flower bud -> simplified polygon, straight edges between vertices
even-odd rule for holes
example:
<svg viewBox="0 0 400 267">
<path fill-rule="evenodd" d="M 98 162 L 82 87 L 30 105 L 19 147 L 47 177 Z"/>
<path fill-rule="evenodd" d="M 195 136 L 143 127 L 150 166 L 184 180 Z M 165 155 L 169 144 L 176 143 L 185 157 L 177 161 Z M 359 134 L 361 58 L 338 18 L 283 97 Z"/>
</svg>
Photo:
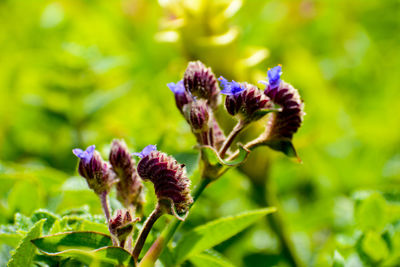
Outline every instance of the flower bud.
<svg viewBox="0 0 400 267">
<path fill-rule="evenodd" d="M 127 208 L 132 207 L 136 207 L 140 208 L 144 202 L 143 189 L 143 185 L 137 173 L 135 166 L 135 162 L 132 158 L 124 141 L 120 140 L 113 140 L 109 157 L 110 162 L 113 170 L 119 179 L 119 181 L 116 185 L 117 193 L 117 199 Z"/>
<path fill-rule="evenodd" d="M 99 195 L 110 190 L 112 184 L 116 182 L 114 175 L 110 170 L 109 165 L 103 161 L 100 154 L 95 150 L 95 145 L 90 146 L 84 151 L 78 148 L 73 150 L 73 153 L 79 158 L 80 158 L 78 170 L 79 174 L 86 179 L 88 185 L 95 193 Z"/>
<path fill-rule="evenodd" d="M 292 139 L 293 134 L 296 133 L 302 122 L 304 114 L 304 105 L 297 90 L 291 85 L 281 80 L 280 77 L 282 75 L 281 66 L 279 65 L 267 71 L 268 73 L 268 82 L 262 82 L 267 85 L 267 86 L 264 92 L 273 102 L 281 106 L 282 110 L 274 116 L 269 125 L 269 139 Z"/>
<path fill-rule="evenodd" d="M 133 224 L 139 220 L 139 218 L 135 219 L 133 219 L 129 211 L 125 210 L 117 210 L 116 215 L 112 218 L 110 219 L 109 224 L 109 229 L 111 234 L 117 238 L 119 242 L 121 247 L 124 247 L 125 240 L 126 240 L 128 236 L 132 233 L 134 229 Z"/>
<path fill-rule="evenodd" d="M 167 85 L 172 92 L 174 93 L 176 105 L 178 109 L 179 109 L 182 114 L 183 111 L 183 107 L 187 104 L 193 101 L 193 99 L 191 95 L 186 91 L 182 80 L 177 83 L 168 83 Z"/>
<path fill-rule="evenodd" d="M 254 85 L 246 83 L 239 83 L 235 81 L 229 82 L 224 78 L 220 77 L 219 79 L 223 88 L 221 93 L 227 95 L 225 102 L 225 106 L 229 114 L 233 115 L 233 116 L 237 115 L 241 116 L 243 120 L 251 121 L 259 119 L 260 117 L 257 113 L 257 111 L 268 109 L 272 108 L 272 103 L 268 97 L 267 97 Z"/>
<path fill-rule="evenodd" d="M 174 209 L 170 208 L 167 213 L 176 215 L 175 210 L 179 214 L 186 213 L 193 202 L 193 200 L 190 194 L 190 181 L 187 176 L 184 164 L 179 164 L 173 157 L 161 152 L 157 151 L 155 146 L 150 145 L 143 149 L 143 151 L 139 153 L 134 153 L 142 159 L 138 163 L 138 173 L 143 180 L 149 180 L 154 184 L 155 192 L 159 201 L 168 200 L 173 204 Z"/>
<path fill-rule="evenodd" d="M 190 125 L 194 133 L 195 132 L 202 132 L 207 131 L 208 127 L 209 127 L 210 111 L 206 101 L 201 99 L 200 100 L 196 100 L 185 106 L 184 111 L 184 115 L 186 119 Z"/>
<path fill-rule="evenodd" d="M 184 85 L 187 91 L 191 93 L 194 96 L 201 99 L 206 99 L 208 103 L 213 109 L 217 107 L 219 103 L 219 90 L 217 80 L 211 69 L 206 67 L 203 63 L 199 61 L 189 62 L 188 66 L 184 74 Z"/>
</svg>

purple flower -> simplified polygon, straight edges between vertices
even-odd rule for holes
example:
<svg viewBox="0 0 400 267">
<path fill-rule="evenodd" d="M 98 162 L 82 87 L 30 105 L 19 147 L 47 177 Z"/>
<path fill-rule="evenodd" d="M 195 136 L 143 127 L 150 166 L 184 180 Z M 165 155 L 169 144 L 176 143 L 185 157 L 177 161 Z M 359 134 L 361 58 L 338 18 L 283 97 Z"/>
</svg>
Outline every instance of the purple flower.
<svg viewBox="0 0 400 267">
<path fill-rule="evenodd" d="M 233 80 L 231 81 L 233 82 L 228 82 L 224 77 L 220 76 L 218 80 L 220 81 L 223 88 L 223 90 L 221 90 L 221 93 L 227 95 L 236 95 L 246 89 L 237 82 Z"/>
<path fill-rule="evenodd" d="M 80 149 L 74 149 L 73 152 L 80 159 L 78 167 L 78 171 L 81 176 L 86 179 L 88 185 L 95 193 L 99 195 L 105 192 L 107 193 L 111 187 L 116 181 L 114 173 L 110 171 L 110 168 L 107 162 L 103 161 L 99 152 L 95 151 L 95 145 L 90 146 L 84 151 Z"/>
<path fill-rule="evenodd" d="M 281 65 L 280 65 L 268 70 L 267 74 L 268 76 L 268 82 L 270 89 L 274 89 L 278 87 L 279 87 L 281 81 L 282 69 Z M 264 84 L 266 84 L 265 81 Z"/>
<path fill-rule="evenodd" d="M 172 82 L 167 84 L 167 85 L 171 91 L 175 94 L 181 94 L 185 92 L 185 88 L 183 82 L 183 80 L 180 80 L 180 81 L 176 83 L 176 84 Z"/>
<path fill-rule="evenodd" d="M 183 80 L 180 81 L 176 83 L 176 84 L 172 82 L 167 84 L 167 85 L 172 92 L 174 93 L 176 105 L 177 107 L 180 111 L 182 114 L 183 107 L 187 104 L 193 101 L 193 98 L 190 93 L 186 91 L 185 86 L 184 88 Z"/>
<path fill-rule="evenodd" d="M 156 145 L 149 145 L 145 147 L 142 151 L 137 153 L 133 153 L 133 155 L 135 155 L 139 157 L 139 158 L 143 158 L 149 155 L 152 151 L 156 151 L 157 149 Z"/>
<path fill-rule="evenodd" d="M 78 158 L 82 159 L 85 163 L 88 163 L 91 159 L 95 150 L 95 145 L 90 145 L 84 152 L 83 150 L 78 148 L 74 149 L 73 148 L 73 152 Z"/>
</svg>

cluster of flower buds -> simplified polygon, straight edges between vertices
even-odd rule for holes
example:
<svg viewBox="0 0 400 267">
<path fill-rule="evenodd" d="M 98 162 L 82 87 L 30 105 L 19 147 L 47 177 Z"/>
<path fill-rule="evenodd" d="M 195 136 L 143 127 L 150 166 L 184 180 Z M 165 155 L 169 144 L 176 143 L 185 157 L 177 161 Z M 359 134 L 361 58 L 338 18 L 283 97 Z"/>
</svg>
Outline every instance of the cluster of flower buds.
<svg viewBox="0 0 400 267">
<path fill-rule="evenodd" d="M 164 153 L 157 151 L 156 146 L 152 145 L 149 145 L 140 152 L 135 154 L 141 159 L 138 163 L 138 173 L 143 180 L 149 180 L 154 184 L 155 192 L 160 204 L 165 203 L 162 201 L 167 201 L 168 205 L 165 207 L 167 213 L 175 215 L 177 218 L 181 219 L 180 214 L 186 214 L 193 200 L 190 194 L 190 181 L 187 176 L 185 167 L 183 164 L 179 164 L 174 158 Z"/>
<path fill-rule="evenodd" d="M 120 140 L 113 140 L 109 156 L 109 160 L 111 164 L 113 172 L 115 172 L 119 179 L 118 183 L 116 184 L 117 192 L 117 197 L 120 202 L 127 208 L 131 208 L 135 207 L 140 209 L 144 201 L 143 190 L 143 185 L 137 173 L 134 159 L 132 159 L 131 155 L 124 141 Z"/>
<path fill-rule="evenodd" d="M 118 199 L 127 209 L 134 210 L 140 208 L 143 202 L 143 184 L 137 173 L 134 160 L 129 152 L 125 142 L 118 140 L 113 140 L 109 157 L 109 163 L 104 161 L 101 157 L 99 152 L 95 150 L 95 145 L 90 146 L 84 151 L 80 149 L 74 149 L 73 152 L 78 158 L 80 158 L 78 170 L 80 175 L 85 178 L 89 186 L 94 192 L 100 196 L 108 193 L 113 185 L 116 184 L 117 194 Z"/>
<path fill-rule="evenodd" d="M 209 146 L 218 151 L 222 158 L 228 153 L 233 140 L 249 123 L 259 120 L 267 114 L 272 113 L 269 117 L 266 126 L 266 131 L 254 143 L 258 145 L 267 145 L 274 149 L 279 150 L 285 153 L 289 146 L 294 151 L 291 141 L 293 135 L 301 125 L 303 116 L 303 105 L 298 92 L 293 86 L 281 80 L 282 69 L 280 65 L 268 70 L 268 82 L 263 82 L 268 86 L 263 92 L 257 86 L 246 82 L 227 81 L 222 75 L 219 79 L 222 90 L 220 90 L 216 79 L 210 68 L 205 67 L 202 62 L 190 62 L 184 74 L 184 78 L 176 84 L 172 83 L 167 84 L 175 96 L 176 104 L 190 126 L 199 144 Z M 225 107 L 228 113 L 239 120 L 238 124 L 226 138 L 213 113 L 217 108 L 221 94 L 225 95 Z"/>
<path fill-rule="evenodd" d="M 109 226 L 110 233 L 115 237 L 116 237 L 121 247 L 124 247 L 125 243 L 127 239 L 132 233 L 134 229 L 134 223 L 136 223 L 139 219 L 140 218 L 133 219 L 133 218 L 131 214 L 128 210 L 117 210 L 116 215 L 112 218 L 110 219 Z"/>
<path fill-rule="evenodd" d="M 189 62 L 188 66 L 184 74 L 184 79 L 176 83 L 169 83 L 168 86 L 175 96 L 176 105 L 190 126 L 200 145 L 208 145 L 218 149 L 224 141 L 225 137 L 219 125 L 214 116 L 214 112 L 220 103 L 220 92 L 217 80 L 211 69 L 206 67 L 203 63 L 197 61 L 195 62 Z"/>
<path fill-rule="evenodd" d="M 103 160 L 99 152 L 95 151 L 95 145 L 90 146 L 84 151 L 80 149 L 74 149 L 73 152 L 78 158 L 80 158 L 78 170 L 80 175 L 86 179 L 88 185 L 96 194 L 100 195 L 104 193 L 108 193 L 112 185 L 117 181 L 114 174 L 111 170 L 108 163 Z"/>
</svg>

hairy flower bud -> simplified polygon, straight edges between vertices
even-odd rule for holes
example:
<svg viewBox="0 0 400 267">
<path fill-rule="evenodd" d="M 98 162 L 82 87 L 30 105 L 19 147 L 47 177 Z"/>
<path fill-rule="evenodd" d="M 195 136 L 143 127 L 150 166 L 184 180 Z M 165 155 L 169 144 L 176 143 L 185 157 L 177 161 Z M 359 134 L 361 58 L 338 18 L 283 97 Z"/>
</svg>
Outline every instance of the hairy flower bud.
<svg viewBox="0 0 400 267">
<path fill-rule="evenodd" d="M 304 106 L 299 94 L 297 90 L 291 85 L 279 79 L 282 73 L 280 65 L 268 70 L 268 82 L 262 82 L 267 85 L 267 86 L 264 92 L 273 102 L 281 106 L 282 111 L 277 113 L 270 122 L 269 127 L 269 139 L 292 139 L 293 134 L 296 133 L 302 122 L 304 114 L 303 110 Z"/>
<path fill-rule="evenodd" d="M 178 214 L 182 214 L 187 212 L 193 200 L 190 194 L 190 181 L 187 176 L 184 164 L 179 164 L 174 158 L 164 153 L 157 151 L 155 146 L 150 145 L 143 149 L 143 151 L 135 154 L 142 159 L 138 162 L 138 173 L 143 180 L 149 180 L 154 184 L 155 192 L 159 200 L 159 201 L 166 200 L 172 201 L 174 208 L 168 211 L 169 214 L 175 214 L 175 209 Z"/>
<path fill-rule="evenodd" d="M 188 66 L 184 74 L 184 85 L 187 91 L 191 93 L 194 96 L 201 99 L 206 99 L 208 103 L 213 109 L 216 108 L 219 103 L 219 90 L 217 80 L 211 69 L 206 67 L 203 63 L 199 61 L 189 62 Z"/>
<path fill-rule="evenodd" d="M 141 208 L 144 201 L 143 190 L 143 185 L 140 178 L 137 173 L 135 166 L 135 162 L 132 158 L 126 145 L 124 141 L 120 140 L 113 140 L 111 147 L 109 158 L 112 168 L 115 173 L 119 179 L 119 181 L 116 185 L 117 193 L 117 198 L 126 208 L 133 207 Z"/>
<path fill-rule="evenodd" d="M 225 78 L 221 77 L 219 79 L 223 88 L 221 93 L 227 95 L 225 102 L 225 106 L 229 114 L 234 115 L 232 116 L 239 115 L 245 120 L 251 121 L 252 120 L 256 120 L 261 117 L 257 115 L 257 111 L 273 108 L 272 101 L 267 97 L 254 85 L 246 83 L 239 83 L 235 81 L 228 82 Z"/>
<path fill-rule="evenodd" d="M 184 86 L 183 84 L 183 80 L 182 80 L 177 83 L 168 83 L 167 85 L 172 92 L 174 93 L 176 105 L 182 114 L 183 112 L 183 107 L 187 104 L 193 101 L 193 99 L 191 95 L 186 91 Z"/>
<path fill-rule="evenodd" d="M 133 224 L 139 220 L 139 218 L 133 219 L 132 216 L 128 210 L 117 210 L 116 215 L 110 219 L 109 224 L 109 229 L 111 234 L 117 238 L 119 242 L 121 247 L 124 247 L 124 244 L 128 236 L 132 233 L 134 229 Z"/>
<path fill-rule="evenodd" d="M 101 156 L 95 149 L 95 145 L 90 146 L 84 151 L 80 149 L 74 149 L 73 152 L 78 158 L 80 158 L 78 170 L 79 174 L 86 179 L 88 185 L 95 193 L 99 195 L 110 190 L 112 184 L 116 182 L 114 175 L 110 170 L 110 168 L 108 164 L 102 160 Z"/>
<path fill-rule="evenodd" d="M 196 100 L 192 102 L 184 108 L 184 115 L 186 119 L 192 128 L 193 132 L 198 132 L 207 131 L 208 127 L 209 127 L 210 111 L 206 101 L 201 99 L 200 100 Z"/>
</svg>

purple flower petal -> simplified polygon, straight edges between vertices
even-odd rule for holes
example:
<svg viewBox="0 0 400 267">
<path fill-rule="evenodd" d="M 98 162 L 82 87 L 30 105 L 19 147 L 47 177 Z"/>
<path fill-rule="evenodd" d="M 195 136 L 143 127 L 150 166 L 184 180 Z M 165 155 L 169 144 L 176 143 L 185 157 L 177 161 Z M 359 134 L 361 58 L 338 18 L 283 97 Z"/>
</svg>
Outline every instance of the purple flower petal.
<svg viewBox="0 0 400 267">
<path fill-rule="evenodd" d="M 84 155 L 84 151 L 81 149 L 77 148 L 72 150 L 73 151 L 73 155 L 74 153 L 78 158 L 82 158 Z"/>
<path fill-rule="evenodd" d="M 235 95 L 241 92 L 246 89 L 244 87 L 240 85 L 241 84 L 233 80 L 231 81 L 233 82 L 228 82 L 224 77 L 220 76 L 219 79 L 223 88 L 223 90 L 221 90 L 221 93 L 227 95 Z"/>
<path fill-rule="evenodd" d="M 279 65 L 273 68 L 268 70 L 267 74 L 268 76 L 269 86 L 273 89 L 278 87 L 280 83 L 280 78 L 282 74 L 282 69 L 281 65 Z"/>
<path fill-rule="evenodd" d="M 135 155 L 139 157 L 140 158 L 142 158 L 148 155 L 153 151 L 157 150 L 157 149 L 156 145 L 149 145 L 145 147 L 142 151 L 137 153 L 133 153 L 133 155 Z"/>
<path fill-rule="evenodd" d="M 95 149 L 95 145 L 91 145 L 84 151 L 81 149 L 77 148 L 72 150 L 75 155 L 79 158 L 81 159 L 86 163 L 90 161 L 93 155 Z"/>
<path fill-rule="evenodd" d="M 167 85 L 171 91 L 175 94 L 179 94 L 184 93 L 185 89 L 183 82 L 183 80 L 180 80 L 180 81 L 176 83 L 176 84 L 172 82 L 167 84 Z"/>
</svg>

